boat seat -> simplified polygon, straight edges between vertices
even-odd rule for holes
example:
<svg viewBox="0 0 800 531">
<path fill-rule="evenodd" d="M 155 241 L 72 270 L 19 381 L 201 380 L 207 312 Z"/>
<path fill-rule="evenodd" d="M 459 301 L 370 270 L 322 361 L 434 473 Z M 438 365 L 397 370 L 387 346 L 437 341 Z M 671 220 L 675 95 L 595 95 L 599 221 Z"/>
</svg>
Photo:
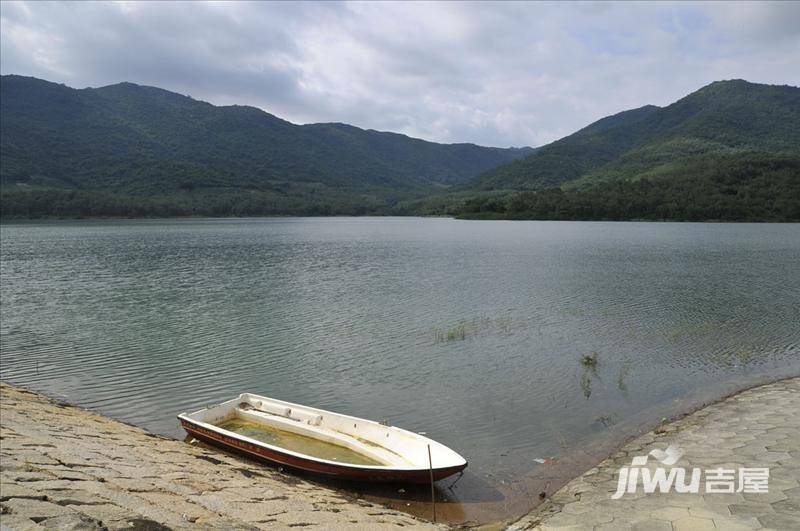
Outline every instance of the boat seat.
<svg viewBox="0 0 800 531">
<path fill-rule="evenodd" d="M 290 418 L 300 421 L 312 426 L 320 426 L 322 419 L 322 415 L 308 412 L 300 410 L 296 410 L 291 413 Z"/>
<path fill-rule="evenodd" d="M 288 407 L 268 403 L 258 400 L 254 400 L 249 403 L 257 410 L 266 413 L 283 417 L 291 418 L 292 409 Z"/>
<path fill-rule="evenodd" d="M 320 425 L 322 420 L 322 416 L 320 415 L 316 415 L 306 420 L 307 424 L 314 426 L 318 426 Z"/>
</svg>

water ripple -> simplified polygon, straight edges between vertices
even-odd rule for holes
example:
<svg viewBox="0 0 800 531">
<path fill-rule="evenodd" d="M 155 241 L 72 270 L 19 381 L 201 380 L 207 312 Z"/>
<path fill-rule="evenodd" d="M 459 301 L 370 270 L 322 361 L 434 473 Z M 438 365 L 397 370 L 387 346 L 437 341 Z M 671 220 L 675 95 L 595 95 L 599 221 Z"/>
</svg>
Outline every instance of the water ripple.
<svg viewBox="0 0 800 531">
<path fill-rule="evenodd" d="M 175 414 L 219 401 L 246 390 L 395 423 L 452 444 L 470 459 L 472 473 L 514 476 L 531 468 L 530 456 L 555 455 L 591 439 L 607 428 L 597 418 L 623 422 L 679 397 L 704 397 L 759 378 L 800 372 L 800 332 L 798 328 L 800 233 L 795 225 L 540 223 L 480 223 L 438 219 L 338 219 L 141 221 L 3 224 L 0 263 L 0 376 L 168 435 L 181 436 Z M 581 365 L 581 357 L 597 354 L 595 367 Z"/>
</svg>

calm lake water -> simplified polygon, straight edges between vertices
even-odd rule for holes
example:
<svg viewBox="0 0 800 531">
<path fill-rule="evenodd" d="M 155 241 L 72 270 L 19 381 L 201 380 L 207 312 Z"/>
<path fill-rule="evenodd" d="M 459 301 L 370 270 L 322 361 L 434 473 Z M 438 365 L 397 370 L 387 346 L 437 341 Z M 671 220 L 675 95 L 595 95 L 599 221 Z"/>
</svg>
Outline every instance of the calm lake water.
<svg viewBox="0 0 800 531">
<path fill-rule="evenodd" d="M 465 479 L 440 494 L 454 505 L 452 520 L 482 520 L 524 509 L 561 480 L 546 467 L 604 451 L 664 416 L 769 378 L 800 373 L 800 227 L 795 224 L 714 224 L 467 221 L 411 218 L 294 218 L 290 219 L 152 220 L 19 223 L 1 225 L 0 332 L 3 378 L 170 436 L 184 437 L 174 416 L 248 391 L 377 420 L 427 434 L 461 452 L 470 463 Z M 596 356 L 597 365 L 580 363 L 583 356 Z M 553 457 L 544 466 L 533 459 Z"/>
</svg>

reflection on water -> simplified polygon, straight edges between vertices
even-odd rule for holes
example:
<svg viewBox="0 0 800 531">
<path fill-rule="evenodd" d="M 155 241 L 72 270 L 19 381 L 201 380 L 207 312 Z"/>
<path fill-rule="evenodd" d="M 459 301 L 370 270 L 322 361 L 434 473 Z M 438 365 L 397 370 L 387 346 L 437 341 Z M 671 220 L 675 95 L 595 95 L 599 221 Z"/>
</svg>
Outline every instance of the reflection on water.
<svg viewBox="0 0 800 531">
<path fill-rule="evenodd" d="M 459 508 L 464 519 L 479 520 L 520 510 L 554 486 L 555 466 L 575 469 L 651 421 L 758 381 L 800 372 L 800 270 L 800 230 L 793 224 L 732 224 L 489 222 L 404 218 L 324 218 L 304 219 L 114 221 L 2 224 L 0 263 L 0 376 L 164 434 L 181 437 L 175 414 L 219 402 L 246 391 L 389 423 L 414 431 L 423 431 L 468 458 L 468 474 L 446 496 L 451 500 L 492 500 Z M 597 365 L 589 368 L 581 360 L 596 353 Z"/>
</svg>

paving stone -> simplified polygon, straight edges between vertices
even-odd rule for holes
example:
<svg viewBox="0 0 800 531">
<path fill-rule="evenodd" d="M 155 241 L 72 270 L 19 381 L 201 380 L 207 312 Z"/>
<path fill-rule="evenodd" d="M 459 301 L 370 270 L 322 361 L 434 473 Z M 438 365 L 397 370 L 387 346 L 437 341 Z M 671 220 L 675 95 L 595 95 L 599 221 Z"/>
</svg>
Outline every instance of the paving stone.
<svg viewBox="0 0 800 531">
<path fill-rule="evenodd" d="M 775 512 L 773 508 L 769 503 L 744 502 L 744 503 L 728 505 L 732 515 L 736 516 L 753 517 L 757 517 L 758 515 Z"/>
<path fill-rule="evenodd" d="M 632 526 L 633 531 L 672 531 L 672 525 L 669 521 L 649 519 L 637 523 Z"/>
<path fill-rule="evenodd" d="M 34 472 L 28 471 L 15 471 L 8 475 L 10 480 L 15 483 L 24 483 L 42 481 L 53 479 L 56 477 L 52 474 L 41 471 Z"/>
<path fill-rule="evenodd" d="M 40 523 L 41 527 L 52 530 L 67 531 L 81 531 L 104 530 L 106 526 L 100 521 L 85 515 L 76 513 L 47 519 Z"/>
<path fill-rule="evenodd" d="M 691 517 L 688 508 L 680 507 L 665 507 L 665 508 L 654 510 L 650 512 L 652 518 L 661 520 L 674 521 L 683 518 Z"/>
<path fill-rule="evenodd" d="M 12 498 L 1 503 L 4 512 L 24 516 L 36 522 L 55 516 L 59 516 L 71 513 L 70 509 L 45 501 L 21 498 Z"/>
<path fill-rule="evenodd" d="M 742 495 L 745 501 L 761 503 L 772 503 L 785 500 L 787 499 L 787 492 L 772 489 L 774 490 L 772 492 L 760 493 L 743 493 Z"/>
<path fill-rule="evenodd" d="M 44 499 L 44 495 L 37 490 L 32 488 L 30 485 L 25 483 L 19 484 L 3 482 L 0 491 L 0 501 L 5 501 L 12 498 Z"/>
<path fill-rule="evenodd" d="M 0 530 L 5 531 L 7 530 L 12 531 L 40 531 L 45 528 L 26 517 L 12 514 L 2 514 L 0 517 Z"/>
<path fill-rule="evenodd" d="M 712 519 L 693 517 L 688 517 L 672 521 L 672 524 L 674 531 L 715 531 L 716 527 Z"/>
<path fill-rule="evenodd" d="M 707 507 L 692 507 L 688 508 L 689 512 L 692 517 L 706 518 L 711 519 L 722 517 L 727 517 L 731 515 L 729 511 L 726 506 L 723 514 L 719 511 L 711 508 Z"/>
<path fill-rule="evenodd" d="M 783 512 L 793 514 L 800 515 L 800 498 L 795 498 L 791 499 L 786 499 L 779 501 L 770 503 L 773 509 L 778 512 Z"/>
<path fill-rule="evenodd" d="M 714 518 L 713 520 L 717 529 L 724 531 L 745 531 L 761 529 L 762 527 L 761 523 L 757 520 L 752 518 Z"/>
<path fill-rule="evenodd" d="M 760 515 L 757 519 L 763 527 L 767 528 L 783 530 L 800 529 L 800 515 L 795 515 L 784 513 L 771 513 L 773 514 Z"/>
</svg>

